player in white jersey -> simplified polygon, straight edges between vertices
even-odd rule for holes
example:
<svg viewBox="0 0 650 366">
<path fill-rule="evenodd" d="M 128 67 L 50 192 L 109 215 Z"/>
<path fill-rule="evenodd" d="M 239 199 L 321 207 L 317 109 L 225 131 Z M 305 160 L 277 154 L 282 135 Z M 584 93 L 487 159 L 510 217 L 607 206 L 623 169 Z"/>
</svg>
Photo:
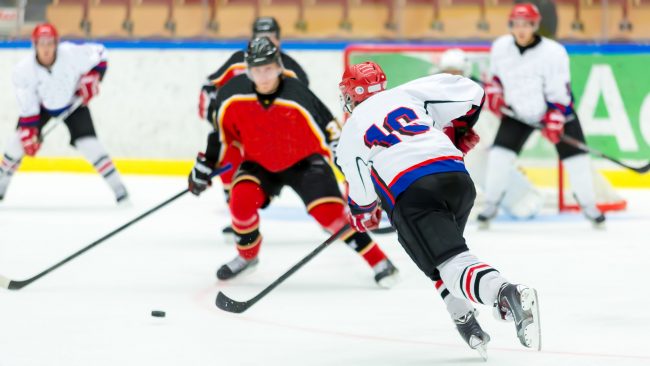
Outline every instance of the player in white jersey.
<svg viewBox="0 0 650 366">
<path fill-rule="evenodd" d="M 470 253 L 462 234 L 476 195 L 473 183 L 464 166 L 463 155 L 479 141 L 472 128 L 478 118 L 484 99 L 483 89 L 468 78 L 446 74 L 439 74 L 415 80 L 390 90 L 386 90 L 386 76 L 378 65 L 370 61 L 347 68 L 339 85 L 346 111 L 351 114 L 343 128 L 337 149 L 336 161 L 344 174 L 349 187 L 350 223 L 359 230 L 369 230 L 377 226 L 384 208 L 397 232 L 399 242 L 425 275 L 434 281 L 463 337 L 470 346 L 482 352 L 489 338 L 476 321 L 472 302 L 496 306 L 496 313 L 503 319 L 514 318 L 520 342 L 527 347 L 538 347 L 540 339 L 536 291 L 526 286 L 511 284 L 496 270 Z"/>
<path fill-rule="evenodd" d="M 107 67 L 106 51 L 101 44 L 88 44 L 78 45 L 67 42 L 60 42 L 56 29 L 51 24 L 41 24 L 36 26 L 32 34 L 33 52 L 17 64 L 14 70 L 13 79 L 19 110 L 19 118 L 17 132 L 10 138 L 0 166 L 0 200 L 4 197 L 12 176 L 18 168 L 24 155 L 34 156 L 40 148 L 42 140 L 42 128 L 54 117 L 62 118 L 70 133 L 72 146 L 79 150 L 83 155 L 103 177 L 112 189 L 118 203 L 126 202 L 128 197 L 127 191 L 107 152 L 97 139 L 90 113 L 87 104 L 99 92 L 99 86 Z"/>
<path fill-rule="evenodd" d="M 522 3 L 514 6 L 509 19 L 511 34 L 500 37 L 493 42 L 490 58 L 492 81 L 486 88 L 489 108 L 502 119 L 489 156 L 486 183 L 486 206 L 478 220 L 485 226 L 496 216 L 500 202 L 509 183 L 509 174 L 503 174 L 509 170 L 530 134 L 537 128 L 541 127 L 543 136 L 554 144 L 560 158 L 567 170 L 572 188 L 585 216 L 597 226 L 604 223 L 606 217 L 597 209 L 589 157 L 584 151 L 560 141 L 563 133 L 584 143 L 584 135 L 573 107 L 573 100 L 570 83 L 569 57 L 564 47 L 555 41 L 543 37 L 536 33 L 542 16 L 532 3 Z"/>
<path fill-rule="evenodd" d="M 533 186 L 517 165 L 513 164 L 508 171 L 510 183 L 505 192 L 500 206 L 511 216 L 519 218 L 532 218 L 541 211 L 543 204 L 543 197 L 541 192 Z M 496 134 L 500 121 L 493 113 L 482 113 L 475 127 L 476 133 L 482 137 L 471 153 L 465 157 L 465 164 L 479 192 L 480 201 L 484 202 L 485 183 L 489 150 Z M 438 63 L 437 71 L 444 73 L 469 77 L 478 83 L 483 83 L 471 77 L 472 66 L 467 54 L 463 50 L 456 48 L 451 48 L 442 54 Z"/>
</svg>

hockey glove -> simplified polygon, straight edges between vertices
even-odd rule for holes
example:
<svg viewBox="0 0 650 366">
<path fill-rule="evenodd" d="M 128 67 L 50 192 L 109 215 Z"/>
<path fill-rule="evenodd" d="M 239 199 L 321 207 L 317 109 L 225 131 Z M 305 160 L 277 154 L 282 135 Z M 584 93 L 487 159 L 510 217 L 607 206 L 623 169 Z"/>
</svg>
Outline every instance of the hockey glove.
<svg viewBox="0 0 650 366">
<path fill-rule="evenodd" d="M 456 147 L 464 154 L 466 154 L 477 145 L 480 140 L 479 136 L 472 128 L 448 126 L 443 128 L 443 133 L 445 133 Z"/>
<path fill-rule="evenodd" d="M 480 140 L 480 136 L 472 129 L 470 128 L 464 135 L 458 138 L 456 145 L 459 150 L 465 154 L 466 154 L 478 144 Z"/>
<path fill-rule="evenodd" d="M 213 168 L 214 164 L 212 164 L 206 160 L 205 156 L 200 152 L 197 157 L 195 165 L 193 169 L 188 178 L 188 190 L 194 195 L 198 196 L 209 187 L 212 183 L 210 177 L 213 172 Z"/>
<path fill-rule="evenodd" d="M 361 232 L 365 232 L 369 230 L 377 229 L 381 220 L 382 212 L 380 205 L 376 202 L 368 206 L 361 208 L 350 207 L 351 212 L 349 214 L 349 221 L 351 225 L 356 231 Z"/>
<path fill-rule="evenodd" d="M 502 116 L 502 108 L 506 107 L 503 91 L 502 85 L 499 79 L 496 76 L 493 80 L 485 85 L 485 91 L 487 99 L 488 109 L 499 118 L 503 117 Z"/>
<path fill-rule="evenodd" d="M 95 70 L 91 70 L 80 78 L 79 85 L 76 95 L 82 98 L 83 105 L 87 105 L 92 98 L 99 93 L 99 87 L 101 76 L 99 72 Z"/>
<path fill-rule="evenodd" d="M 41 146 L 41 142 L 39 138 L 39 129 L 36 127 L 20 127 L 19 132 L 20 138 L 25 154 L 29 156 L 33 156 L 37 153 Z"/>
<path fill-rule="evenodd" d="M 566 118 L 559 110 L 549 109 L 546 113 L 542 120 L 543 126 L 541 133 L 547 139 L 554 144 L 559 143 L 562 136 L 564 132 L 564 125 Z"/>
</svg>

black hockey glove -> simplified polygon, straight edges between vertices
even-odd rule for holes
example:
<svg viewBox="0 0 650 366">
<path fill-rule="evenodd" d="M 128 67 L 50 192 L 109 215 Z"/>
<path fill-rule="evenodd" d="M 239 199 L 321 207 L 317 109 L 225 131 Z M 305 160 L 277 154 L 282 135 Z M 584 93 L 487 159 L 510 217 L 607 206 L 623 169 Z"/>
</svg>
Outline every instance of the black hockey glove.
<svg viewBox="0 0 650 366">
<path fill-rule="evenodd" d="M 205 156 L 200 152 L 197 157 L 196 162 L 193 169 L 188 178 L 188 188 L 191 193 L 198 196 L 210 186 L 212 182 L 210 177 L 213 172 L 213 168 L 214 164 L 212 164 L 206 160 Z"/>
</svg>

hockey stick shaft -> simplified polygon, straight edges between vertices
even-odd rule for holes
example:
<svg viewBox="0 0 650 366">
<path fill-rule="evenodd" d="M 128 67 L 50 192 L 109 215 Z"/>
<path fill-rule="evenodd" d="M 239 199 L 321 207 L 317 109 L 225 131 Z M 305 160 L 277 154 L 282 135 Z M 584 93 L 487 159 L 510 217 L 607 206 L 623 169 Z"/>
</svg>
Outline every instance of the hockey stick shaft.
<svg viewBox="0 0 650 366">
<path fill-rule="evenodd" d="M 572 137 L 566 135 L 562 135 L 561 140 L 566 143 L 579 149 L 591 154 L 608 160 L 620 166 L 634 171 L 638 173 L 643 174 L 650 170 L 650 162 L 641 167 L 633 167 L 622 162 L 617 159 L 607 155 L 597 150 L 590 147 L 578 140 Z"/>
<path fill-rule="evenodd" d="M 241 313 L 245 311 L 264 297 L 279 285 L 301 268 L 332 243 L 338 239 L 341 235 L 350 229 L 350 225 L 346 223 L 346 225 L 327 239 L 306 256 L 297 263 L 258 294 L 249 300 L 248 301 L 240 302 L 233 300 L 220 291 L 219 292 L 216 299 L 216 306 L 222 310 L 234 313 Z"/>
<path fill-rule="evenodd" d="M 19 290 L 34 282 L 86 252 L 129 227 L 181 197 L 189 192 L 189 190 L 185 189 L 145 212 L 128 222 L 110 232 L 62 260 L 36 275 L 30 278 L 20 281 L 10 280 L 6 277 L 0 276 L 0 287 L 12 290 Z M 227 164 L 227 165 L 219 169 L 212 174 L 213 177 L 223 173 L 231 168 L 231 164 Z"/>
<path fill-rule="evenodd" d="M 50 134 L 57 126 L 69 116 L 77 110 L 83 103 L 82 98 L 78 98 L 71 104 L 70 108 L 69 108 L 59 115 L 55 117 L 54 124 L 49 128 L 41 133 L 39 140 L 42 142 L 46 136 Z"/>
</svg>

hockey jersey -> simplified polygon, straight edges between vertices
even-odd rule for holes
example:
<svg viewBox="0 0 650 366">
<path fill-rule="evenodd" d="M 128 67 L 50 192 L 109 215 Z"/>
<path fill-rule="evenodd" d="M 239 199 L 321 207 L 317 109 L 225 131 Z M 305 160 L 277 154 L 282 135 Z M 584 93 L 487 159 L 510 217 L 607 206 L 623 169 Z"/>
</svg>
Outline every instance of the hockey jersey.
<svg viewBox="0 0 650 366">
<path fill-rule="evenodd" d="M 13 74 L 13 81 L 19 108 L 19 124 L 23 126 L 38 124 L 41 106 L 50 114 L 54 116 L 61 114 L 70 107 L 73 103 L 81 76 L 94 69 L 103 74 L 107 67 L 107 55 L 104 46 L 99 44 L 89 43 L 79 45 L 68 42 L 63 42 L 58 45 L 55 62 L 49 69 L 39 64 L 36 59 L 35 51 L 33 51 L 16 65 Z"/>
<path fill-rule="evenodd" d="M 283 78 L 278 90 L 271 96 L 258 95 L 255 91 L 254 85 L 245 74 L 234 78 L 220 90 L 215 103 L 214 127 L 215 131 L 210 134 L 206 151 L 206 157 L 209 161 L 219 164 L 228 145 L 237 143 L 243 151 L 243 160 L 255 162 L 271 172 L 283 171 L 308 156 L 318 154 L 331 158 L 331 145 L 337 141 L 340 133 L 340 126 L 325 105 L 301 82 L 294 78 Z"/>
<path fill-rule="evenodd" d="M 492 46 L 490 54 L 490 69 L 492 76 L 497 77 L 503 86 L 505 103 L 514 113 L 515 118 L 525 123 L 536 124 L 542 119 L 548 108 L 557 109 L 569 117 L 573 112 L 573 102 L 570 83 L 569 57 L 564 47 L 556 41 L 541 37 L 536 45 L 520 49 L 516 44 L 513 35 L 504 35 L 495 40 Z"/>
<path fill-rule="evenodd" d="M 462 152 L 457 149 L 442 129 L 453 124 L 454 120 L 478 115 L 484 96 L 483 88 L 468 78 L 447 74 L 439 74 L 415 80 L 395 88 L 375 94 L 357 106 L 343 127 L 336 152 L 336 162 L 344 174 L 349 186 L 349 205 L 358 212 L 373 207 L 379 195 L 385 210 L 391 212 L 397 198 L 411 184 L 422 176 L 445 172 L 466 172 Z"/>
<path fill-rule="evenodd" d="M 215 72 L 209 75 L 205 84 L 203 85 L 199 102 L 199 114 L 202 119 L 208 118 L 208 122 L 213 123 L 209 118 L 211 118 L 214 104 L 218 90 L 221 88 L 233 78 L 246 72 L 247 66 L 245 62 L 245 52 L 240 50 L 232 54 L 230 58 Z M 288 55 L 281 52 L 280 55 L 284 70 L 284 76 L 296 78 L 308 86 L 309 84 L 308 77 L 300 65 L 292 58 Z"/>
</svg>

